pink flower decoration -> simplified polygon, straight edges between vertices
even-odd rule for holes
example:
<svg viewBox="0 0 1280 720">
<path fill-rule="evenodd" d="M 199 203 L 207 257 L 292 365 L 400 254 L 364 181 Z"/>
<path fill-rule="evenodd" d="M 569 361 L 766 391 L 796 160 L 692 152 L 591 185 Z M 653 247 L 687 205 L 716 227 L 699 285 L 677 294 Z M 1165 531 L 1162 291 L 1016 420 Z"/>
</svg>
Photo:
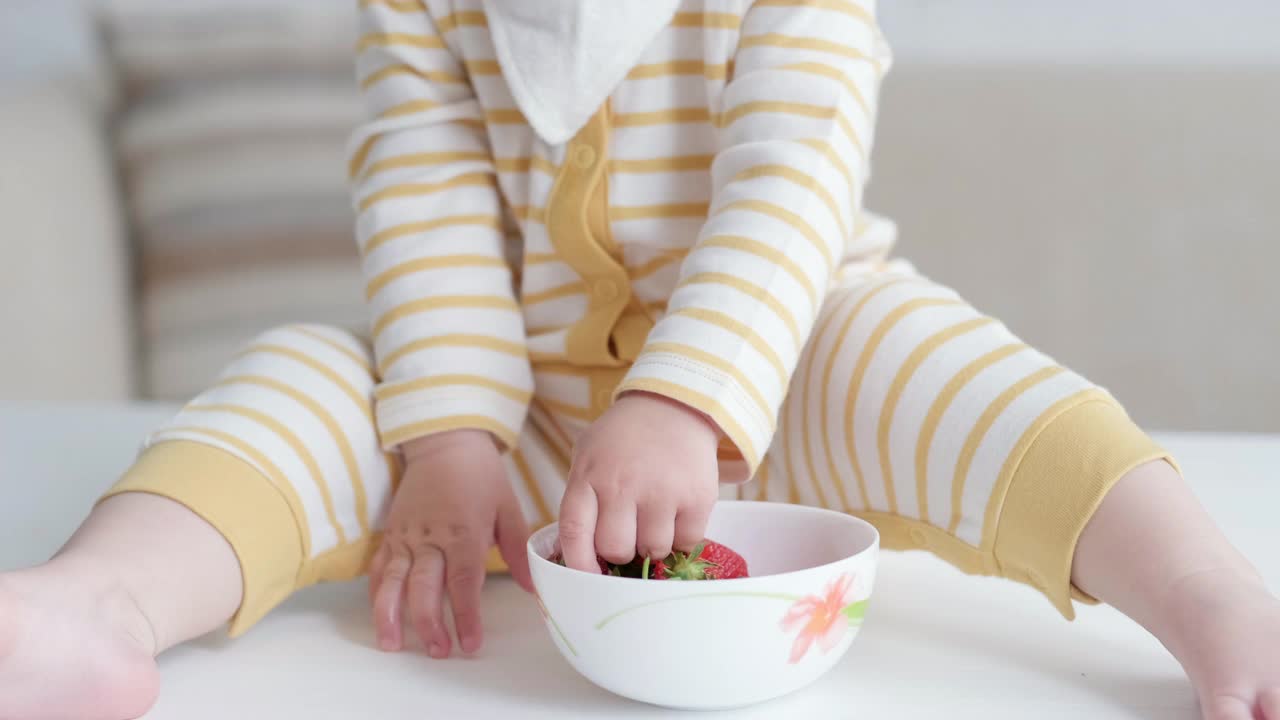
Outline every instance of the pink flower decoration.
<svg viewBox="0 0 1280 720">
<path fill-rule="evenodd" d="M 850 595 L 854 579 L 851 574 L 843 574 L 826 586 L 822 596 L 809 595 L 793 603 L 781 622 L 782 631 L 789 632 L 799 627 L 800 631 L 794 642 L 788 663 L 792 664 L 800 662 L 815 641 L 824 653 L 828 652 L 838 644 L 848 626 L 848 621 L 841 611 L 854 600 Z"/>
</svg>

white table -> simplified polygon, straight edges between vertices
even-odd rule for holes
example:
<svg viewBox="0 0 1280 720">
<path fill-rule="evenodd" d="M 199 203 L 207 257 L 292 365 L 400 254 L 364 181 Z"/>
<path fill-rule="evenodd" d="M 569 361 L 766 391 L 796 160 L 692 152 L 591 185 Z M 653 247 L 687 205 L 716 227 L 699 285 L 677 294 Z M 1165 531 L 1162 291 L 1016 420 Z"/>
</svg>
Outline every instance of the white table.
<svg viewBox="0 0 1280 720">
<path fill-rule="evenodd" d="M 1151 638 L 1110 608 L 1081 608 L 1075 624 L 1065 623 L 1037 593 L 1011 583 L 966 577 L 924 554 L 885 555 L 867 625 L 845 661 L 816 685 L 791 697 L 724 716 L 773 719 L 785 715 L 830 718 L 982 718 L 1196 720 L 1194 697 L 1174 660 Z M 161 659 L 164 689 L 150 720 L 222 720 L 229 717 L 330 720 L 448 717 L 485 718 L 658 718 L 675 714 L 617 698 L 583 680 L 559 657 L 542 627 L 535 607 L 509 580 L 491 580 L 484 596 L 488 644 L 478 659 L 435 662 L 420 654 L 387 655 L 374 650 L 363 584 L 324 586 L 301 593 L 243 638 L 231 643 L 219 633 L 171 651 Z M 161 407 L 99 408 L 0 407 L 0 569 L 38 562 L 49 555 L 85 513 L 96 496 L 130 460 L 141 435 L 171 411 Z M 1280 579 L 1280 560 L 1272 552 L 1280 543 L 1274 515 L 1280 499 L 1280 436 L 1165 434 L 1160 438 L 1177 454 L 1196 489 L 1229 534 L 1261 568 L 1274 587 Z"/>
</svg>

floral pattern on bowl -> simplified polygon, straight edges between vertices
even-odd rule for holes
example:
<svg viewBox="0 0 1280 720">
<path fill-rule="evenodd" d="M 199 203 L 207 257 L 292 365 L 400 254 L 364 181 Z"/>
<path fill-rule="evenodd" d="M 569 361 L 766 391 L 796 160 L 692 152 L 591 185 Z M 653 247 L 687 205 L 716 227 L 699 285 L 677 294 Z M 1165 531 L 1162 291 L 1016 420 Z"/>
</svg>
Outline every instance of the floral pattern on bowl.
<svg viewBox="0 0 1280 720">
<path fill-rule="evenodd" d="M 744 591 L 730 591 L 680 596 L 642 603 L 625 608 L 605 617 L 594 625 L 598 632 L 614 620 L 633 611 L 660 604 L 716 597 L 754 597 L 788 601 L 792 604 L 779 622 L 780 629 L 788 633 L 801 629 L 792 646 L 788 664 L 795 664 L 803 659 L 814 644 L 824 653 L 829 652 L 839 644 L 847 629 L 860 626 L 865 616 L 867 599 L 855 600 L 855 575 L 844 573 L 827 583 L 820 594 L 798 596 L 786 594 Z M 556 625 L 556 630 L 568 645 L 567 640 Z M 551 623 L 555 623 L 544 610 L 544 614 Z"/>
<path fill-rule="evenodd" d="M 853 598 L 853 575 L 845 573 L 827 584 L 822 594 L 802 597 L 794 603 L 779 623 L 784 632 L 790 632 L 799 627 L 800 631 L 795 640 L 788 662 L 792 664 L 799 662 L 815 642 L 823 653 L 829 652 L 838 645 L 848 627 L 861 623 L 863 603 L 856 603 Z"/>
</svg>

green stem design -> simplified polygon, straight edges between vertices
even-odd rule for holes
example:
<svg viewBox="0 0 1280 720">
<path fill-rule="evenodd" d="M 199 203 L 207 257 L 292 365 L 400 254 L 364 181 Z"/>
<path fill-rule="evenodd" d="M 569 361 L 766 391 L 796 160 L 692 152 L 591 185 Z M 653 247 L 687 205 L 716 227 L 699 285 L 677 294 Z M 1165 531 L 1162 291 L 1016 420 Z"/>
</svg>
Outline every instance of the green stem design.
<svg viewBox="0 0 1280 720">
<path fill-rule="evenodd" d="M 859 625 L 863 622 L 868 604 L 868 600 L 857 601 L 844 607 L 841 612 L 847 617 L 850 625 L 853 626 Z"/>
<path fill-rule="evenodd" d="M 595 629 L 600 630 L 617 618 L 632 611 L 657 605 L 686 600 L 715 597 L 742 597 L 763 598 L 783 600 L 794 603 L 802 599 L 801 596 L 779 593 L 739 591 L 726 591 L 693 595 L 687 595 L 651 601 L 620 610 L 604 618 L 596 624 Z M 841 609 L 841 613 L 845 615 L 850 626 L 858 626 L 863 622 L 868 604 L 868 600 L 862 600 L 850 604 Z"/>
<path fill-rule="evenodd" d="M 558 636 L 574 657 L 578 657 L 578 653 L 563 631 L 559 624 L 549 612 L 540 597 L 535 595 L 536 600 L 541 609 L 543 614 L 551 624 Z"/>
</svg>

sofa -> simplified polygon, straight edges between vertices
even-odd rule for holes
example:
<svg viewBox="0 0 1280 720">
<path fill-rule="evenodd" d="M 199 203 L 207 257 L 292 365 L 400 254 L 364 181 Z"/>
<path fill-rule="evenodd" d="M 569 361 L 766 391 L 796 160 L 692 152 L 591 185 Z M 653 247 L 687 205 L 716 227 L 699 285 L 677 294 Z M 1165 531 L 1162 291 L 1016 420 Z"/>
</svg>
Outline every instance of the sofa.
<svg viewBox="0 0 1280 720">
<path fill-rule="evenodd" d="M 1104 3 L 1083 3 L 1070 17 L 1073 33 L 1059 37 L 1046 14 L 1000 0 L 896 0 L 881 11 L 899 58 L 884 90 L 868 205 L 900 223 L 899 253 L 1004 321 L 1028 341 L 1115 392 L 1140 422 L 1167 429 L 1280 430 L 1280 243 L 1279 183 L 1280 58 L 1254 26 L 1276 13 L 1268 4 L 1246 2 L 1203 23 L 1181 3 L 1178 31 L 1203 43 L 1146 42 Z M 243 343 L 268 326 L 320 320 L 358 329 L 365 323 L 345 180 L 344 144 L 359 112 L 350 66 L 355 0 L 9 0 L 0 20 L 0 284 L 0 400 L 110 401 L 183 398 L 202 387 Z M 20 29 L 37 23 L 43 39 Z"/>
</svg>

